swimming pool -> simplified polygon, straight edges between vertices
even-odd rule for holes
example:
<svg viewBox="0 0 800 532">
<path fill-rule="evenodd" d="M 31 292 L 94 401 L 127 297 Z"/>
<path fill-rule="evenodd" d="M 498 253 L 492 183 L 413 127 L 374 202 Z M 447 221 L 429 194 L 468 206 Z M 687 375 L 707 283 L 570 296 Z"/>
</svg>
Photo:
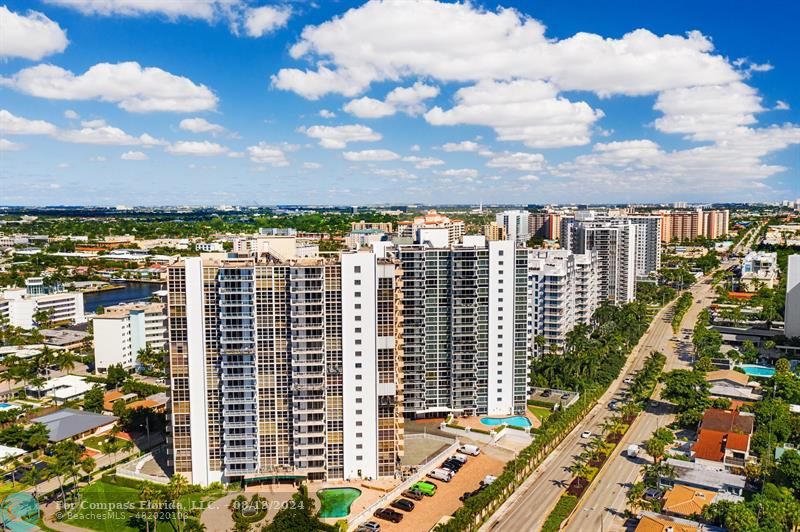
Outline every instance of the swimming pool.
<svg viewBox="0 0 800 532">
<path fill-rule="evenodd" d="M 523 428 L 527 428 L 531 426 L 530 420 L 524 416 L 512 416 L 508 417 L 504 417 L 500 418 L 496 417 L 485 417 L 480 419 L 481 424 L 489 426 L 498 426 L 506 424 L 507 425 Z"/>
<path fill-rule="evenodd" d="M 319 517 L 324 518 L 336 518 L 347 517 L 350 511 L 350 506 L 361 494 L 361 490 L 356 488 L 345 487 L 341 488 L 330 488 L 322 489 L 317 492 L 317 496 L 321 502 L 320 506 Z"/>
<path fill-rule="evenodd" d="M 745 364 L 740 366 L 746 375 L 756 377 L 771 377 L 775 374 L 776 370 L 770 367 L 751 364 Z"/>
<path fill-rule="evenodd" d="M 3 402 L 5 403 L 0 403 L 0 411 L 15 409 L 19 408 L 18 405 L 13 404 Z"/>
</svg>

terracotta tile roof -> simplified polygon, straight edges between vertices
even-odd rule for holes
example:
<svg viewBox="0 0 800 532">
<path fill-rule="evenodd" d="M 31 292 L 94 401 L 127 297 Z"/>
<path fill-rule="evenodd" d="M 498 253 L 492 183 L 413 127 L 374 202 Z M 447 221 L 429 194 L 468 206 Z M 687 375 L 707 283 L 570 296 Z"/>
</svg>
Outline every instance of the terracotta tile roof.
<svg viewBox="0 0 800 532">
<path fill-rule="evenodd" d="M 738 451 L 747 452 L 749 451 L 749 443 L 750 439 L 749 435 L 744 434 L 732 433 L 728 433 L 727 436 L 726 448 Z"/>
<path fill-rule="evenodd" d="M 679 524 L 666 518 L 650 516 L 642 516 L 634 532 L 665 532 L 671 528 L 674 532 L 697 532 L 698 528 L 693 526 Z"/>
<path fill-rule="evenodd" d="M 135 401 L 128 404 L 127 407 L 130 411 L 138 408 L 153 408 L 159 406 L 157 402 L 147 399 Z"/>
<path fill-rule="evenodd" d="M 751 414 L 743 413 L 733 410 L 711 409 L 707 409 L 704 414 L 700 425 L 700 429 L 706 429 L 723 432 L 733 432 L 743 434 L 752 434 L 754 426 L 754 421 L 755 417 Z"/>
<path fill-rule="evenodd" d="M 712 503 L 717 493 L 711 491 L 680 485 L 675 485 L 672 489 L 668 491 L 664 499 L 663 510 L 670 513 L 682 516 L 689 516 L 701 514 L 704 507 Z"/>
<path fill-rule="evenodd" d="M 698 438 L 692 449 L 696 458 L 720 462 L 724 459 L 724 441 L 726 433 L 712 430 L 703 429 L 698 432 Z"/>
<path fill-rule="evenodd" d="M 705 381 L 712 382 L 722 380 L 728 380 L 741 385 L 746 385 L 749 381 L 749 377 L 745 374 L 732 370 L 718 370 L 706 373 Z"/>
</svg>

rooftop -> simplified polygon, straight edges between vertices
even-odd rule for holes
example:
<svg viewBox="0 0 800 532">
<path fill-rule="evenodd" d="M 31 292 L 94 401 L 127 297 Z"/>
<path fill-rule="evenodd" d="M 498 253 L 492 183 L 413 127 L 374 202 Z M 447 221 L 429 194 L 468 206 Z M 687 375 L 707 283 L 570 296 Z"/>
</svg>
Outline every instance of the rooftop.
<svg viewBox="0 0 800 532">
<path fill-rule="evenodd" d="M 696 462 L 689 462 L 672 458 L 667 458 L 666 463 L 672 467 L 676 475 L 675 480 L 679 482 L 701 487 L 717 491 L 727 491 L 734 490 L 738 492 L 744 489 L 746 485 L 746 480 L 744 476 L 738 475 L 724 471 L 717 470 Z"/>
<path fill-rule="evenodd" d="M 676 485 L 666 493 L 663 504 L 664 511 L 683 516 L 699 515 L 705 507 L 711 504 L 716 496 L 716 492 L 682 485 Z"/>
<path fill-rule="evenodd" d="M 49 440 L 52 442 L 58 442 L 106 425 L 116 422 L 119 419 L 115 416 L 104 415 L 71 409 L 63 409 L 47 415 L 32 419 L 32 423 L 42 423 L 48 428 L 49 434 Z"/>
<path fill-rule="evenodd" d="M 705 381 L 712 382 L 723 380 L 728 380 L 743 386 L 749 382 L 749 378 L 746 374 L 731 370 L 719 370 L 706 373 Z"/>
<path fill-rule="evenodd" d="M 753 414 L 731 410 L 713 409 L 714 408 L 705 410 L 699 429 L 704 429 L 722 432 L 730 432 L 742 434 L 752 434 L 754 426 L 754 422 L 755 418 Z"/>
</svg>

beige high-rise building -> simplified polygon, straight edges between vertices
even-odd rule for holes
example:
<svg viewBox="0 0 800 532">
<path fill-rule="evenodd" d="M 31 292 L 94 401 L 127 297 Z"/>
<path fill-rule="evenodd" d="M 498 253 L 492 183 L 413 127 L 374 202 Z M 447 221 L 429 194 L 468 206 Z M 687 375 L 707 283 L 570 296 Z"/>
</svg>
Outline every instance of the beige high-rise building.
<svg viewBox="0 0 800 532">
<path fill-rule="evenodd" d="M 288 478 L 322 480 L 394 477 L 403 450 L 402 393 L 399 361 L 402 355 L 401 271 L 396 263 L 364 251 L 325 258 L 300 258 L 288 261 L 220 258 L 189 258 L 168 268 L 171 397 L 170 402 L 169 465 L 195 484 L 206 485 L 214 481 L 256 483 Z"/>
<path fill-rule="evenodd" d="M 447 229 L 447 235 L 448 245 L 453 245 L 461 242 L 465 233 L 465 224 L 463 220 L 453 219 L 439 213 L 435 210 L 429 210 L 425 215 L 416 217 L 411 221 L 400 221 L 397 225 L 397 232 L 398 236 L 411 238 L 415 241 L 418 241 L 418 234 L 420 230 L 442 229 Z"/>
<path fill-rule="evenodd" d="M 729 231 L 730 216 L 728 210 L 715 210 L 705 211 L 700 208 L 682 211 L 661 211 L 657 213 L 661 218 L 661 242 L 685 241 L 694 240 L 700 237 L 715 239 L 727 235 Z"/>
<path fill-rule="evenodd" d="M 483 233 L 486 238 L 486 240 L 491 241 L 506 240 L 506 235 L 505 228 L 493 221 L 485 225 Z"/>
</svg>

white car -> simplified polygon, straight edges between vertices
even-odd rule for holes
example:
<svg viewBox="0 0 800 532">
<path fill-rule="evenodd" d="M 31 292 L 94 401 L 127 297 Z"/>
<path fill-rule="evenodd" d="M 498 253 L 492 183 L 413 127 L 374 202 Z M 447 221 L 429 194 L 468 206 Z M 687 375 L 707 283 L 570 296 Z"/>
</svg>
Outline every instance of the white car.
<svg viewBox="0 0 800 532">
<path fill-rule="evenodd" d="M 457 452 L 468 455 L 477 456 L 480 454 L 480 448 L 474 445 L 463 445 L 457 449 Z"/>
<path fill-rule="evenodd" d="M 629 385 L 633 383 L 634 382 L 633 378 L 629 377 L 623 380 L 624 383 Z"/>
<path fill-rule="evenodd" d="M 590 431 L 585 431 L 581 433 L 581 438 L 587 439 L 591 438 L 592 434 L 592 432 Z"/>
</svg>

